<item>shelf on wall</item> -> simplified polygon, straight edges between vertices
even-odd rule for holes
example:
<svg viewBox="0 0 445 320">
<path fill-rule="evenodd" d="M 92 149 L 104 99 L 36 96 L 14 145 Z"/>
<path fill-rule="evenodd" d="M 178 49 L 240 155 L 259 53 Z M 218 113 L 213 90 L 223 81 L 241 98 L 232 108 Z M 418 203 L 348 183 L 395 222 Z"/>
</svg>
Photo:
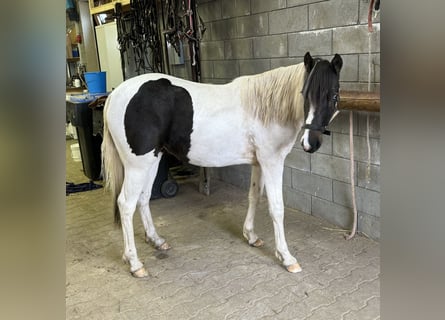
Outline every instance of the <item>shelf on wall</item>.
<svg viewBox="0 0 445 320">
<path fill-rule="evenodd" d="M 130 0 L 113 0 L 109 2 L 102 5 L 96 6 L 94 6 L 94 0 L 89 0 L 90 14 L 92 15 L 104 12 L 111 10 L 114 10 L 116 2 L 117 3 L 121 3 L 122 5 L 126 5 L 130 4 Z"/>
</svg>

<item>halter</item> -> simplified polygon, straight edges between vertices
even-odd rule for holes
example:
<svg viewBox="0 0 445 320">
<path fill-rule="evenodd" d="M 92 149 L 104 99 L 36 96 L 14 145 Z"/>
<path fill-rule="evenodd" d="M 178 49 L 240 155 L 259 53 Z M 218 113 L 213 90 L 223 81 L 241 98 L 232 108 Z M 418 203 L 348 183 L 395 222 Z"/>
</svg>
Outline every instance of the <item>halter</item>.
<svg viewBox="0 0 445 320">
<path fill-rule="evenodd" d="M 325 128 L 327 127 L 325 126 L 315 126 L 311 124 L 306 124 L 301 127 L 304 129 L 308 129 L 314 131 L 319 131 L 323 134 L 327 135 L 331 135 L 331 132 Z"/>
<path fill-rule="evenodd" d="M 304 98 L 304 106 L 305 118 L 306 120 L 308 110 L 309 108 L 308 101 L 308 97 L 309 85 L 310 81 L 313 76 L 314 71 L 317 65 L 317 64 L 322 60 L 318 58 L 313 60 L 315 60 L 315 62 L 314 66 L 309 74 L 306 79 L 301 92 Z M 314 131 L 318 131 L 326 135 L 331 135 L 330 131 L 326 129 L 326 126 L 318 126 L 311 124 L 305 124 L 301 127 L 304 129 L 308 129 Z M 337 102 L 338 100 L 338 94 L 339 93 L 335 94 L 333 99 Z"/>
</svg>

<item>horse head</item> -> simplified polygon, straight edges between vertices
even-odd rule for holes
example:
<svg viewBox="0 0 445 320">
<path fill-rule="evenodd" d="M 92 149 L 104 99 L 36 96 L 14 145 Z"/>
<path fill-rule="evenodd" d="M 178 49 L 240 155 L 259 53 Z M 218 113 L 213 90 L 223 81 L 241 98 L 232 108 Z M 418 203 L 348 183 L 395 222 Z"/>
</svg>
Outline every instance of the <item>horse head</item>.
<svg viewBox="0 0 445 320">
<path fill-rule="evenodd" d="M 339 77 L 343 62 L 341 56 L 336 54 L 330 62 L 326 60 L 312 58 L 308 51 L 304 58 L 304 63 L 307 75 L 302 92 L 305 101 L 304 108 L 305 123 L 303 126 L 304 132 L 300 142 L 305 152 L 313 153 L 318 150 L 322 143 L 322 134 L 330 134 L 326 127 L 338 113 L 339 91 Z"/>
</svg>

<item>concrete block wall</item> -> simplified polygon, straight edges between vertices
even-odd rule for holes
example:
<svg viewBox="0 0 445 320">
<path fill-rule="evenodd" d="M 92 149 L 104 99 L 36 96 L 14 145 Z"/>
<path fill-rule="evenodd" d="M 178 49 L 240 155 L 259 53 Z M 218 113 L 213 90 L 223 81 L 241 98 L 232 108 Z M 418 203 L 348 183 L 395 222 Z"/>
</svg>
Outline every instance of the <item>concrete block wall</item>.
<svg viewBox="0 0 445 320">
<path fill-rule="evenodd" d="M 344 65 L 341 74 L 341 89 L 367 91 L 369 70 L 371 70 L 371 90 L 379 91 L 380 77 L 380 25 L 378 16 L 374 23 L 374 32 L 369 35 L 367 25 L 368 0 L 197 0 L 199 13 L 207 29 L 201 44 L 201 65 L 203 82 L 214 83 L 226 83 L 239 76 L 259 73 L 278 67 L 302 62 L 304 54 L 309 50 L 313 56 L 331 59 L 334 53 L 342 54 Z M 349 112 L 342 112 L 331 125 L 332 136 L 326 136 L 322 148 L 316 153 L 311 155 L 304 152 L 297 142 L 285 163 L 283 190 L 285 205 L 326 219 L 344 228 L 351 228 L 352 207 L 349 171 Z M 354 112 L 355 167 L 356 197 L 359 214 L 359 230 L 375 239 L 380 239 L 380 182 L 380 139 L 379 114 L 367 114 L 363 112 Z M 213 176 L 247 189 L 250 178 L 250 166 L 243 165 L 224 168 L 213 169 Z M 173 74 L 190 79 L 190 67 L 186 64 L 172 67 Z M 367 163 L 367 116 L 370 120 L 369 135 L 371 152 L 369 170 Z M 371 64 L 369 69 L 369 49 L 371 54 Z"/>
</svg>

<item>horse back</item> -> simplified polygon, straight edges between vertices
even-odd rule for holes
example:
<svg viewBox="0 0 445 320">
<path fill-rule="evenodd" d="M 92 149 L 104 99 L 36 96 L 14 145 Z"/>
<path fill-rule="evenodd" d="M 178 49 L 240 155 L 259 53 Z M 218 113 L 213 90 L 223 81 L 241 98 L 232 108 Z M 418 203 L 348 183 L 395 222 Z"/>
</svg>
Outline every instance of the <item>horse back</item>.
<svg viewBox="0 0 445 320">
<path fill-rule="evenodd" d="M 155 156 L 160 152 L 168 152 L 175 155 L 178 159 L 202 166 L 220 166 L 239 163 L 249 163 L 252 158 L 252 153 L 249 149 L 247 119 L 240 102 L 239 93 L 235 86 L 224 85 L 201 84 L 161 74 L 146 74 L 128 80 L 116 88 L 110 96 L 110 105 L 105 115 L 108 119 L 114 140 L 120 142 L 120 150 L 138 156 L 154 151 Z"/>
</svg>

